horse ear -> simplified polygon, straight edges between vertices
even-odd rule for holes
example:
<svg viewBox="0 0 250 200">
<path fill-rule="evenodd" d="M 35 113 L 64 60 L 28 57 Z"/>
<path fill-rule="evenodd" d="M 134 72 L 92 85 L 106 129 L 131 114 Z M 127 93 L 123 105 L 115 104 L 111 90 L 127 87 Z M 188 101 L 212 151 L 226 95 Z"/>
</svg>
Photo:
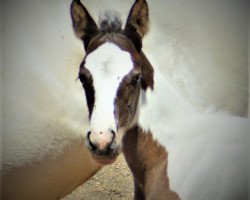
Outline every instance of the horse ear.
<svg viewBox="0 0 250 200">
<path fill-rule="evenodd" d="M 141 50 L 140 54 L 142 59 L 142 84 L 141 86 L 143 90 L 146 90 L 148 87 L 152 89 L 153 91 L 154 85 L 154 69 L 150 62 L 149 61 L 146 57 L 144 53 Z"/>
<path fill-rule="evenodd" d="M 143 36 L 147 33 L 148 29 L 149 20 L 148 15 L 148 6 L 146 0 L 136 0 L 131 9 L 128 17 L 127 20 L 124 31 L 126 36 L 131 39 L 138 51 L 139 50 L 140 51 L 142 47 L 142 40 Z"/>
<path fill-rule="evenodd" d="M 97 26 L 95 22 L 88 12 L 87 10 L 82 4 L 80 0 L 73 0 L 71 4 L 71 16 L 73 24 L 73 27 L 76 35 L 83 40 L 85 49 L 86 50 L 91 40 L 99 31 Z"/>
</svg>

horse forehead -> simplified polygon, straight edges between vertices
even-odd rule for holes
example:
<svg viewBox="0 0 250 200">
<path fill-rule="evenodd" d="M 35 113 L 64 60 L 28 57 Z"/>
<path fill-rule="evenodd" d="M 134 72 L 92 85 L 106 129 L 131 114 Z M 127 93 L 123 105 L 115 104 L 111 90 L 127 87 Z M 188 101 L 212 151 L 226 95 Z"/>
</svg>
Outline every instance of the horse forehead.
<svg viewBox="0 0 250 200">
<path fill-rule="evenodd" d="M 103 44 L 96 49 L 87 56 L 85 62 L 85 66 L 91 73 L 93 77 L 95 83 L 95 79 L 106 80 L 106 79 L 110 80 L 114 79 L 118 80 L 121 79 L 133 69 L 133 63 L 131 55 L 129 52 L 123 50 L 118 46 L 112 43 L 107 42 Z"/>
</svg>

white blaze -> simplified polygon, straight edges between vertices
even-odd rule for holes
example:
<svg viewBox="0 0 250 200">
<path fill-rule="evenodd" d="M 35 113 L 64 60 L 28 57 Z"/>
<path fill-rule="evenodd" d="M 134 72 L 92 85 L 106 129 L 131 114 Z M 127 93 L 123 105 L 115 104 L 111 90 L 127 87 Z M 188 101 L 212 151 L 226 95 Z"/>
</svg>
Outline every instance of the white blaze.
<svg viewBox="0 0 250 200">
<path fill-rule="evenodd" d="M 91 72 L 93 78 L 93 82 L 95 91 L 95 102 L 90 124 L 93 131 L 102 131 L 106 130 L 110 128 L 116 130 L 116 120 L 114 116 L 114 101 L 116 96 L 117 90 L 124 76 L 130 72 L 133 68 L 133 63 L 131 59 L 131 55 L 127 52 L 120 49 L 119 47 L 112 43 L 105 43 L 99 47 L 94 51 L 87 56 L 86 61 L 85 67 Z"/>
</svg>

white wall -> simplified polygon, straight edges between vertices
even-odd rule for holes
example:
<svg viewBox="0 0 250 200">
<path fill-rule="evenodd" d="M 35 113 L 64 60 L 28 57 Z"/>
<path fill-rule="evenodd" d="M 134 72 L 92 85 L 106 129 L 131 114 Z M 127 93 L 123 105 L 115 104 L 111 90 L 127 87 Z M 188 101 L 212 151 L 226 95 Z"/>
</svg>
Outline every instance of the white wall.
<svg viewBox="0 0 250 200">
<path fill-rule="evenodd" d="M 83 50 L 81 42 L 76 39 L 71 28 L 71 24 L 69 11 L 70 1 L 64 2 L 59 0 L 46 2 L 25 0 L 23 1 L 11 0 L 5 2 L 5 29 L 4 64 L 5 68 L 4 79 L 4 87 L 5 91 L 4 100 L 4 146 L 3 165 L 4 169 L 10 168 L 14 166 L 21 166 L 35 160 L 38 161 L 51 152 L 55 150 L 60 154 L 64 148 L 71 144 L 73 140 L 81 138 L 85 131 L 83 123 L 87 123 L 87 117 L 83 90 L 79 81 L 76 81 L 79 65 L 83 56 Z"/>
<path fill-rule="evenodd" d="M 218 109 L 222 109 L 227 110 L 237 115 L 242 115 L 246 114 L 247 97 L 247 46 L 246 42 L 247 38 L 247 9 L 246 5 L 247 1 L 243 0 L 236 1 L 232 0 L 223 0 L 219 1 L 213 0 L 197 0 L 163 1 L 159 0 L 158 5 L 152 1 L 148 1 L 151 8 L 151 32 L 147 38 L 145 47 L 148 54 L 153 58 L 157 58 L 156 62 L 160 65 L 166 76 L 176 87 L 180 91 L 187 96 L 193 105 L 200 108 L 204 108 L 209 105 L 214 106 Z M 153 49 L 151 47 L 154 42 L 156 44 Z"/>
</svg>

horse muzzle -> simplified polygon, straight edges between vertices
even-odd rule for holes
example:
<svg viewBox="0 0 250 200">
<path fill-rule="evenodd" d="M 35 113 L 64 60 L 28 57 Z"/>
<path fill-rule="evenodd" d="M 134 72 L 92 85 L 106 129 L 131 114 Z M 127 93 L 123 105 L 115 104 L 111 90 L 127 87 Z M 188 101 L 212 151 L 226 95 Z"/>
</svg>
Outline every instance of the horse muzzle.
<svg viewBox="0 0 250 200">
<path fill-rule="evenodd" d="M 109 129 L 110 130 L 102 131 L 89 131 L 87 134 L 87 146 L 89 149 L 91 153 L 93 158 L 96 162 L 100 164 L 105 165 L 111 164 L 115 162 L 120 152 L 120 145 L 117 144 L 115 140 L 116 134 L 114 131 Z"/>
</svg>

